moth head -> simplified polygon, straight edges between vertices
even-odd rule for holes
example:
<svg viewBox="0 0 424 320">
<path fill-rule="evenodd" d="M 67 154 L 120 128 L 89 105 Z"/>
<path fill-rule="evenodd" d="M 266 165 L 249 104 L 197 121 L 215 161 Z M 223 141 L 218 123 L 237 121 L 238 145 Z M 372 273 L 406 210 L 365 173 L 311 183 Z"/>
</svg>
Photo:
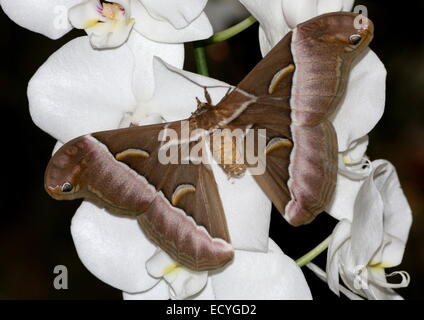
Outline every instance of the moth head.
<svg viewBox="0 0 424 320">
<path fill-rule="evenodd" d="M 347 53 L 351 53 L 356 51 L 360 51 L 364 48 L 367 47 L 373 38 L 374 28 L 372 21 L 368 18 L 355 13 L 345 12 L 339 12 L 321 15 L 298 26 L 298 33 L 301 38 L 317 39 L 315 45 L 322 48 L 320 45 L 327 45 L 330 50 L 334 52 Z"/>
<path fill-rule="evenodd" d="M 84 165 L 84 158 L 86 154 L 86 146 L 82 137 L 71 141 L 60 148 L 52 157 L 47 167 L 45 174 L 45 189 L 50 196 L 58 200 L 71 200 L 79 197 L 79 192 L 81 188 L 80 174 Z"/>
</svg>

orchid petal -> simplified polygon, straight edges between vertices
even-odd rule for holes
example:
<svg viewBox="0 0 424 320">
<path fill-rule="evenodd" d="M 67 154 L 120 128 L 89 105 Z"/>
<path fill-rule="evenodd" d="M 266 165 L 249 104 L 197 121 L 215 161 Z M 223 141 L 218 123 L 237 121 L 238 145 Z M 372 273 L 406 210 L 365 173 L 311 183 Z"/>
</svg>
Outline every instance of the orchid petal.
<svg viewBox="0 0 424 320">
<path fill-rule="evenodd" d="M 93 132 L 117 128 L 124 114 L 133 110 L 136 105 L 131 88 L 132 81 L 133 57 L 132 53 L 125 45 L 115 50 L 100 51 L 92 50 L 85 36 L 71 41 L 52 55 L 33 77 L 29 83 L 28 94 L 31 115 L 35 123 L 42 129 L 60 141 L 64 142 L 81 135 Z"/>
<path fill-rule="evenodd" d="M 155 91 L 152 98 L 141 103 L 141 107 L 134 112 L 134 117 L 139 118 L 143 118 L 145 114 L 149 114 L 152 112 L 160 113 L 167 121 L 175 121 L 188 118 L 197 107 L 196 97 L 204 101 L 205 91 L 205 86 L 212 100 L 212 103 L 217 104 L 228 91 L 232 87 L 223 82 L 179 69 L 163 61 L 162 59 L 155 57 L 153 64 L 155 86 Z"/>
<path fill-rule="evenodd" d="M 53 1 L 49 0 L 0 0 L 0 4 L 3 10 L 9 17 L 12 20 L 19 25 L 34 32 L 40 33 L 52 39 L 57 39 L 61 37 L 72 29 L 72 27 L 68 20 L 68 9 L 82 1 L 80 0 L 57 0 Z"/>
<path fill-rule="evenodd" d="M 352 10 L 353 8 L 353 7 L 355 0 L 342 0 L 342 11 L 346 11 L 348 12 Z"/>
<path fill-rule="evenodd" d="M 327 281 L 330 289 L 339 296 L 340 285 L 339 284 L 340 260 L 340 252 L 345 248 L 347 243 L 350 238 L 350 234 L 351 230 L 350 222 L 346 220 L 341 220 L 336 226 L 332 234 L 327 253 L 327 266 L 326 264 Z"/>
<path fill-rule="evenodd" d="M 208 1 L 204 11 L 207 14 L 215 32 L 222 31 L 234 25 L 235 22 L 241 21 L 249 17 L 249 12 L 241 5 L 240 1 L 236 0 L 215 0 L 211 1 Z"/>
<path fill-rule="evenodd" d="M 144 291 L 154 286 L 159 281 L 149 275 L 145 267 L 145 263 L 155 252 L 156 248 L 144 235 L 135 219 L 114 216 L 104 210 L 99 208 L 90 202 L 84 201 L 72 219 L 71 231 L 77 252 L 82 262 L 88 270 L 101 280 L 110 285 L 121 290 L 131 293 Z"/>
<path fill-rule="evenodd" d="M 386 276 L 384 268 L 376 267 L 355 266 L 353 262 L 351 253 L 348 252 L 348 250 L 344 250 L 342 259 L 340 260 L 344 262 L 340 271 L 340 275 L 344 283 L 354 292 L 368 299 L 373 300 L 385 299 L 396 300 L 403 299 L 392 288 L 403 288 L 408 286 L 410 281 L 409 275 L 405 271 L 395 272 Z M 391 277 L 396 275 L 400 275 L 402 280 L 398 283 L 388 283 L 386 277 Z"/>
<path fill-rule="evenodd" d="M 186 27 L 201 14 L 205 6 L 206 6 L 207 0 L 175 0 L 171 1 L 167 0 L 137 0 L 141 2 L 151 16 L 157 20 L 166 21 L 170 23 L 177 29 L 181 29 Z"/>
<path fill-rule="evenodd" d="M 370 175 L 371 171 L 371 165 L 365 154 L 368 144 L 368 135 L 353 142 L 348 150 L 339 154 L 339 167 L 336 186 L 333 197 L 326 210 L 330 215 L 339 220 L 346 219 L 349 221 L 353 221 L 354 204 L 356 200 L 357 194 L 364 181 L 364 179 Z"/>
<path fill-rule="evenodd" d="M 352 142 L 368 134 L 374 127 L 380 119 L 384 111 L 385 101 L 385 91 L 386 71 L 384 66 L 375 53 L 368 49 L 360 56 L 355 61 L 350 74 L 345 95 L 339 106 L 330 118 L 335 128 L 338 138 L 339 152 L 342 152 L 349 148 Z"/>
<path fill-rule="evenodd" d="M 376 187 L 374 181 L 374 173 L 381 167 L 373 165 L 373 173 L 365 180 L 360 189 L 357 196 L 354 207 L 354 218 L 352 222 L 351 239 L 352 255 L 356 266 L 362 265 L 366 266 L 382 243 L 384 231 L 383 228 L 383 221 L 384 203 L 379 191 Z"/>
<path fill-rule="evenodd" d="M 144 292 L 139 293 L 131 294 L 124 292 L 123 296 L 125 300 L 164 300 L 175 299 L 177 298 L 170 293 L 170 288 L 168 284 L 165 280 L 161 280 L 159 283 L 152 288 Z M 194 295 L 186 298 L 186 300 L 215 300 L 216 298 L 212 286 L 211 282 L 211 278 L 209 277 L 206 285 L 201 291 Z"/>
<path fill-rule="evenodd" d="M 236 250 L 234 260 L 222 270 L 212 274 L 212 284 L 217 299 L 237 299 L 247 300 L 256 299 L 260 300 L 265 299 L 311 299 L 311 293 L 301 270 L 292 259 L 286 256 L 276 244 L 269 238 L 269 249 L 267 253 L 256 253 Z"/>
<path fill-rule="evenodd" d="M 285 19 L 290 28 L 293 29 L 299 24 L 304 22 L 316 16 L 327 13 L 331 12 L 346 11 L 350 11 L 354 1 L 338 0 L 317 0 L 313 1 L 309 0 L 282 0 L 283 11 Z"/>
<path fill-rule="evenodd" d="M 150 275 L 155 278 L 164 278 L 169 285 L 171 290 L 171 297 L 178 299 L 185 299 L 199 293 L 206 285 L 208 278 L 208 272 L 199 272 L 190 270 L 178 264 L 173 260 L 162 250 L 158 249 L 154 255 L 146 262 L 146 268 Z"/>
<path fill-rule="evenodd" d="M 363 158 L 364 158 L 369 143 L 369 139 L 368 135 L 358 139 L 357 140 L 352 142 L 350 148 L 345 151 L 343 155 L 343 159 L 346 164 L 356 164 L 361 163 Z"/>
<path fill-rule="evenodd" d="M 385 274 L 385 270 L 382 268 L 369 268 L 369 296 L 374 299 L 379 300 L 402 300 L 404 299 L 391 288 L 401 288 L 409 286 L 409 275 L 405 273 L 399 272 L 387 275 Z M 402 278 L 401 282 L 397 284 L 391 284 L 387 283 L 386 277 L 390 277 L 397 274 L 400 274 Z"/>
<path fill-rule="evenodd" d="M 54 147 L 52 152 L 52 156 L 65 144 L 61 143 L 63 142 L 57 141 Z"/>
<path fill-rule="evenodd" d="M 205 287 L 197 294 L 189 298 L 191 300 L 215 300 L 217 299 L 213 289 L 212 281 L 211 277 L 208 277 L 207 283 Z"/>
<path fill-rule="evenodd" d="M 131 7 L 132 15 L 135 19 L 134 29 L 149 39 L 160 42 L 171 43 L 180 43 L 198 40 L 207 38 L 211 36 L 213 32 L 212 27 L 206 15 L 202 13 L 188 25 L 185 28 L 177 29 L 170 23 L 166 21 L 162 21 L 152 18 L 149 13 L 140 1 L 131 1 Z"/>
<path fill-rule="evenodd" d="M 164 300 L 175 299 L 175 296 L 170 295 L 170 290 L 169 286 L 165 280 L 161 280 L 159 283 L 152 288 L 144 292 L 132 294 L 123 292 L 123 296 L 124 300 Z M 208 277 L 206 285 L 201 291 L 194 295 L 185 299 L 187 300 L 215 300 L 216 298 L 213 289 L 210 277 Z"/>
<path fill-rule="evenodd" d="M 371 171 L 371 163 L 365 154 L 368 146 L 369 140 L 368 135 L 361 138 L 352 142 L 350 147 L 345 151 L 339 153 L 338 160 L 339 174 L 354 181 L 359 181 L 364 179 L 370 175 Z"/>
<path fill-rule="evenodd" d="M 260 27 L 259 25 L 259 30 L 258 34 L 260 49 L 261 53 L 263 57 L 272 49 L 274 45 L 269 41 L 265 32 L 261 25 Z"/>
<path fill-rule="evenodd" d="M 239 0 L 253 16 L 259 21 L 260 25 L 259 34 L 260 38 L 261 52 L 264 57 L 269 52 L 271 48 L 275 46 L 290 30 L 283 16 L 282 0 L 268 0 L 264 1 L 252 0 Z"/>
<path fill-rule="evenodd" d="M 119 47 L 126 42 L 130 34 L 130 32 L 134 24 L 134 20 L 130 20 L 127 22 L 121 22 L 116 24 L 112 23 L 99 23 L 87 29 L 86 30 L 90 40 L 91 45 L 96 49 L 113 48 Z"/>
<path fill-rule="evenodd" d="M 177 68 L 182 68 L 184 63 L 184 44 L 180 43 L 175 44 L 155 42 L 150 40 L 136 32 L 132 32 L 128 40 L 127 45 L 131 50 L 134 56 L 135 63 L 133 77 L 133 84 L 132 88 L 134 95 L 141 105 L 143 100 L 144 101 L 152 97 L 155 87 L 155 82 L 153 70 L 153 64 L 154 56 L 158 56 L 169 64 Z M 177 87 L 174 82 L 171 87 Z M 149 65 L 149 69 L 145 67 Z M 166 93 L 167 96 L 170 93 Z M 170 107 L 172 109 L 172 103 Z"/>
<path fill-rule="evenodd" d="M 197 294 L 203 290 L 207 282 L 208 278 L 208 272 L 195 272 L 181 266 L 180 268 L 164 276 L 164 279 L 169 283 L 170 287 L 170 294 L 171 298 L 176 299 L 185 299 L 193 296 Z"/>
<path fill-rule="evenodd" d="M 390 268 L 394 267 L 398 265 L 402 262 L 404 251 L 405 251 L 406 241 L 405 239 L 399 239 L 398 237 L 391 235 L 385 230 L 382 244 L 379 249 L 376 253 L 372 258 L 370 262 L 370 266 L 377 266 L 383 268 Z M 407 225 L 408 221 L 400 221 L 400 229 L 404 229 Z M 386 224 L 386 220 L 384 220 L 384 224 Z"/>
<path fill-rule="evenodd" d="M 305 266 L 317 275 L 317 277 L 321 279 L 322 281 L 327 282 L 327 275 L 323 270 L 313 263 L 309 263 Z M 339 287 L 340 292 L 342 293 L 351 300 L 363 300 L 363 298 L 357 295 L 343 286 L 341 284 Z"/>
<path fill-rule="evenodd" d="M 403 276 L 405 275 L 401 274 L 403 280 L 398 284 L 391 284 L 387 283 L 386 276 L 385 272 L 383 268 L 367 268 L 367 285 L 362 290 L 362 294 L 366 296 L 369 300 L 402 300 L 404 299 L 391 288 L 402 288 L 408 286 L 409 282 L 409 275 Z M 392 275 L 387 275 L 388 278 Z"/>
<path fill-rule="evenodd" d="M 369 290 L 369 283 L 368 268 L 366 264 L 360 263 L 361 264 L 355 263 L 356 258 L 353 254 L 351 247 L 351 236 L 352 232 L 351 228 L 351 224 L 347 222 L 350 229 L 349 234 L 349 239 L 340 248 L 336 254 L 338 261 L 338 266 L 340 277 L 346 286 L 353 292 L 362 296 L 363 297 L 370 298 L 372 295 Z"/>
<path fill-rule="evenodd" d="M 131 126 L 142 126 L 155 124 L 164 123 L 165 121 L 163 117 L 160 114 L 156 113 L 151 113 L 141 117 L 140 117 L 133 115 L 125 117 L 124 118 L 121 123 L 120 127 L 123 128 Z"/>
<path fill-rule="evenodd" d="M 391 288 L 402 288 L 408 286 L 410 282 L 410 277 L 408 273 L 404 271 L 396 271 L 386 275 L 383 268 L 370 268 L 373 276 L 370 281 L 380 286 L 380 287 Z M 399 283 L 388 283 L 386 279 L 394 276 L 400 276 L 401 278 L 401 282 Z M 376 277 L 374 273 L 379 272 L 380 277 Z"/>
<path fill-rule="evenodd" d="M 211 165 L 218 188 L 225 214 L 233 248 L 240 250 L 245 250 L 262 252 L 266 252 L 268 247 L 269 226 L 270 224 L 272 204 L 271 202 L 256 182 L 252 175 L 248 171 L 243 177 L 233 181 L 229 180 L 227 175 L 217 163 L 212 161 Z M 249 230 L 249 237 L 246 236 L 246 230 Z"/>
<path fill-rule="evenodd" d="M 317 10 L 319 15 L 331 12 L 346 11 L 351 11 L 351 10 L 353 6 L 354 0 L 318 0 L 317 6 Z M 285 1 L 290 1 L 288 0 L 282 0 Z"/>
<path fill-rule="evenodd" d="M 132 293 L 123 292 L 123 299 L 126 300 L 167 300 L 170 298 L 169 293 L 169 288 L 168 284 L 164 281 L 163 280 L 158 282 L 155 286 L 150 289 L 143 292 L 130 294 Z"/>
<path fill-rule="evenodd" d="M 312 1 L 308 0 L 282 0 L 282 4 L 284 16 L 286 22 L 291 29 L 294 29 L 297 25 L 310 19 L 318 15 L 318 10 L 317 8 L 319 1 L 317 0 Z"/>
<path fill-rule="evenodd" d="M 374 167 L 373 182 L 374 186 L 379 193 L 384 204 L 384 227 L 385 237 L 384 241 L 385 245 L 381 247 L 381 251 L 378 256 L 373 258 L 372 264 L 381 263 L 385 268 L 396 266 L 402 261 L 404 250 L 412 222 L 412 214 L 407 200 L 403 192 L 395 169 L 393 165 L 387 161 L 383 160 L 378 160 L 373 162 Z"/>
<path fill-rule="evenodd" d="M 339 220 L 345 219 L 351 222 L 353 220 L 354 208 L 355 201 L 360 188 L 363 184 L 363 180 L 353 180 L 341 174 L 337 174 L 337 180 L 336 187 L 332 199 L 327 207 L 326 211 L 333 217 Z"/>
</svg>

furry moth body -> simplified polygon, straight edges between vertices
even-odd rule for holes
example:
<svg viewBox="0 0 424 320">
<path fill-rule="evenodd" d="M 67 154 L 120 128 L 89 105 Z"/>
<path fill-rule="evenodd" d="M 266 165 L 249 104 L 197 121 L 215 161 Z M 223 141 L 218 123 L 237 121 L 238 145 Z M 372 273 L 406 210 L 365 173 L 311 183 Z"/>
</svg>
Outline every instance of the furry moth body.
<svg viewBox="0 0 424 320">
<path fill-rule="evenodd" d="M 202 129 L 212 132 L 216 129 L 266 129 L 266 145 L 263 151 L 266 156 L 266 168 L 264 174 L 254 176 L 257 182 L 285 218 L 293 225 L 301 225 L 309 222 L 326 207 L 334 191 L 337 171 L 337 138 L 329 117 L 337 107 L 345 90 L 352 62 L 369 44 L 374 33 L 371 21 L 362 29 L 354 29 L 354 13 L 333 13 L 317 17 L 297 26 L 294 31 L 287 34 L 232 92 L 228 94 L 215 106 L 205 103 L 187 120 L 191 130 Z M 53 198 L 63 200 L 86 198 L 116 214 L 135 217 L 146 235 L 177 262 L 193 270 L 210 270 L 222 267 L 234 257 L 224 212 L 213 173 L 203 163 L 173 164 L 161 164 L 158 160 L 160 144 L 157 137 L 165 127 L 181 133 L 181 121 L 171 123 L 127 128 L 95 133 L 77 138 L 67 143 L 52 157 L 45 174 L 45 189 Z M 248 166 L 220 165 L 229 176 L 238 176 L 246 170 L 250 170 Z M 191 146 L 199 142 L 195 139 L 186 143 Z"/>
</svg>

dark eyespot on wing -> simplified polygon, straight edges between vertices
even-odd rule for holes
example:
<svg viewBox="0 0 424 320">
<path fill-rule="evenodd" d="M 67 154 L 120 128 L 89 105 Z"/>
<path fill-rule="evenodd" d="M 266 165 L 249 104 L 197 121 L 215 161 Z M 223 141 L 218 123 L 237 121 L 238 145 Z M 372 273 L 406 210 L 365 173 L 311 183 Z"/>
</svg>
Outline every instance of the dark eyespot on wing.
<svg viewBox="0 0 424 320">
<path fill-rule="evenodd" d="M 349 41 L 352 45 L 356 45 L 362 40 L 362 36 L 358 34 L 354 34 L 349 37 Z"/>
<path fill-rule="evenodd" d="M 66 182 L 62 185 L 61 190 L 61 191 L 67 193 L 67 192 L 71 192 L 73 190 L 73 186 L 70 182 Z"/>
</svg>

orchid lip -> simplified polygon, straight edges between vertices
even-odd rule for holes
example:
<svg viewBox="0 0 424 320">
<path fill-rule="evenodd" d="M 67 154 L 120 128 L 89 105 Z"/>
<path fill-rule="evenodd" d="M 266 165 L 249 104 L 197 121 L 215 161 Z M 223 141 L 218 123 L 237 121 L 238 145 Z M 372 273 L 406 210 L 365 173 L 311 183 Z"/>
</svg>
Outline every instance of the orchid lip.
<svg viewBox="0 0 424 320">
<path fill-rule="evenodd" d="M 126 9 L 119 4 L 114 2 L 111 3 L 101 2 L 96 7 L 98 13 L 103 17 L 112 20 L 117 20 L 117 14 L 116 10 L 119 10 L 122 15 L 125 15 Z"/>
</svg>

